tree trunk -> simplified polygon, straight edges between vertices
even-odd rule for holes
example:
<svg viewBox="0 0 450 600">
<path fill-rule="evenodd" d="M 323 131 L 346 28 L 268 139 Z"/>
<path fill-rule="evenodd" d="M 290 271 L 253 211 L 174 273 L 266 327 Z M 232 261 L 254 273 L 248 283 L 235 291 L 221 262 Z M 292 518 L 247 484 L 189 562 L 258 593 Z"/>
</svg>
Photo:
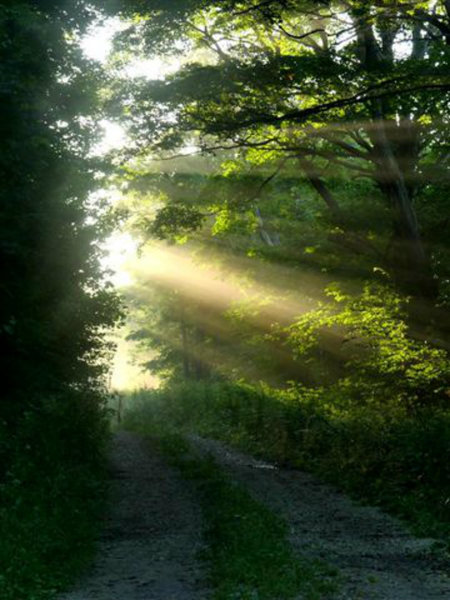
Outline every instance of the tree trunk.
<svg viewBox="0 0 450 600">
<path fill-rule="evenodd" d="M 374 146 L 374 156 L 376 163 L 376 180 L 382 192 L 387 198 L 393 214 L 393 241 L 391 245 L 391 262 L 398 285 L 409 293 L 420 296 L 435 297 L 437 291 L 435 282 L 432 276 L 430 261 L 422 241 L 416 213 L 413 203 L 412 188 L 405 179 L 405 173 L 400 167 L 394 151 L 394 143 L 390 138 L 380 107 L 378 105 L 371 135 Z"/>
<path fill-rule="evenodd" d="M 302 156 L 299 156 L 298 159 L 300 166 L 304 172 L 313 188 L 317 191 L 328 207 L 332 216 L 334 221 L 337 223 L 341 222 L 342 216 L 339 205 L 331 192 L 322 180 L 316 168 L 313 163 Z"/>
<path fill-rule="evenodd" d="M 430 261 L 423 244 L 413 203 L 413 187 L 407 179 L 413 172 L 418 160 L 419 152 L 416 133 L 412 123 L 402 131 L 394 117 L 399 117 L 398 113 L 389 104 L 389 99 L 378 100 L 372 102 L 372 122 L 368 125 L 367 132 L 374 146 L 373 159 L 376 169 L 376 182 L 388 201 L 393 214 L 393 242 L 391 246 L 391 264 L 398 286 L 414 296 L 430 297 L 435 298 L 437 293 L 436 283 L 433 279 Z M 374 71 L 388 64 L 392 67 L 393 54 L 392 49 L 394 36 L 387 33 L 383 36 L 383 49 L 379 46 L 367 6 L 352 12 L 357 36 L 356 54 L 363 68 L 368 72 Z M 407 139 L 410 133 L 414 134 L 414 147 L 406 147 L 404 135 Z M 406 154 L 404 162 L 398 155 L 399 149 Z"/>
</svg>

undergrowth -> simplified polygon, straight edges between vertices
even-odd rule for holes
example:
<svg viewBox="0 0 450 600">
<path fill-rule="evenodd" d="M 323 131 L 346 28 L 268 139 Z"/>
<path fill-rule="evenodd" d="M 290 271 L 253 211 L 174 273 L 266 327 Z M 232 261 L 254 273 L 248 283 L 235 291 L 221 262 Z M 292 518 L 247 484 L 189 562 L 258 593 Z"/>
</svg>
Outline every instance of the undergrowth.
<svg viewBox="0 0 450 600">
<path fill-rule="evenodd" d="M 216 600 L 272 600 L 276 598 L 293 598 L 301 595 L 306 600 L 317 600 L 325 598 L 336 589 L 336 571 L 323 563 L 304 559 L 295 555 L 287 538 L 287 526 L 282 520 L 256 501 L 240 486 L 230 480 L 212 458 L 201 456 L 179 435 L 168 433 L 165 426 L 155 428 L 150 421 L 141 420 L 138 426 L 134 421 L 133 429 L 152 435 L 152 440 L 165 455 L 170 463 L 178 468 L 184 478 L 193 481 L 199 490 L 206 527 L 207 548 L 203 556 L 209 566 L 211 586 Z"/>
<path fill-rule="evenodd" d="M 107 438 L 105 422 L 95 400 L 75 394 L 49 399 L 39 405 L 39 410 L 27 412 L 17 429 L 13 439 L 7 438 L 5 430 L 0 431 L 0 440 L 3 454 L 8 460 L 0 485 L 0 600 L 36 600 L 47 599 L 70 583 L 92 559 L 95 536 L 104 498 L 104 476 L 103 447 Z"/>
<path fill-rule="evenodd" d="M 361 501 L 378 504 L 406 520 L 417 534 L 436 537 L 448 544 L 450 531 L 450 415 L 443 410 L 425 411 L 410 415 L 400 408 L 349 404 L 347 390 L 334 389 L 333 398 L 323 389 L 294 388 L 281 390 L 222 382 L 187 382 L 137 393 L 125 400 L 131 408 L 126 417 L 130 426 L 144 420 L 171 426 L 173 431 L 197 434 L 223 440 L 243 449 L 281 464 L 313 471 Z"/>
</svg>

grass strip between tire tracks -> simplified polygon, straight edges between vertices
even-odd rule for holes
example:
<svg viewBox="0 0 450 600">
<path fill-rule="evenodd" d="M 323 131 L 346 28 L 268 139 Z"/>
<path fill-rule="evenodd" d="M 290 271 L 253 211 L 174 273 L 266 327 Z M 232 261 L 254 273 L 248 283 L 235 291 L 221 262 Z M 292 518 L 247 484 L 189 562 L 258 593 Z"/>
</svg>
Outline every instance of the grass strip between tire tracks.
<svg viewBox="0 0 450 600">
<path fill-rule="evenodd" d="M 306 600 L 318 600 L 331 597 L 338 586 L 337 571 L 324 563 L 300 557 L 295 554 L 289 543 L 287 527 L 284 521 L 252 498 L 244 488 L 230 480 L 211 457 L 199 456 L 183 437 L 175 435 L 164 435 L 153 438 L 151 442 L 163 453 L 170 464 L 179 470 L 183 478 L 193 481 L 199 491 L 206 525 L 206 539 L 208 546 L 202 557 L 209 566 L 214 600 L 264 600 L 285 599 L 302 597 Z"/>
</svg>

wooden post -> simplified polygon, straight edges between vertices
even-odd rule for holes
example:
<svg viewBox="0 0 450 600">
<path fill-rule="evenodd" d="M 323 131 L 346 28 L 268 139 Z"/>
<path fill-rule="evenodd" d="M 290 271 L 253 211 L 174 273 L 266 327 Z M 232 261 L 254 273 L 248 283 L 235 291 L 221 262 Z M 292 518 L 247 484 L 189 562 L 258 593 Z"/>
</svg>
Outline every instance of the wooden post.
<svg viewBox="0 0 450 600">
<path fill-rule="evenodd" d="M 117 422 L 119 426 L 120 424 L 122 419 L 123 403 L 123 397 L 122 395 L 119 391 L 117 394 Z"/>
</svg>

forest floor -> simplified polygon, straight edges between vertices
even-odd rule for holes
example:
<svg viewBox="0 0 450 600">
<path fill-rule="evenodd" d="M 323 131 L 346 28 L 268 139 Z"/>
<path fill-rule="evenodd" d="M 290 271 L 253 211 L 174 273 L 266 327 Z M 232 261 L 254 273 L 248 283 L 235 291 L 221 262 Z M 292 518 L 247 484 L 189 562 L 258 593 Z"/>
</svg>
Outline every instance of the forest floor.
<svg viewBox="0 0 450 600">
<path fill-rule="evenodd" d="M 338 568 L 342 576 L 342 584 L 335 600 L 441 600 L 450 597 L 450 579 L 445 575 L 443 560 L 433 552 L 433 540 L 413 538 L 399 522 L 376 508 L 360 506 L 308 474 L 271 465 L 231 449 L 218 442 L 193 436 L 188 440 L 202 454 L 211 455 L 230 478 L 247 489 L 254 498 L 284 518 L 289 527 L 291 544 L 301 555 L 321 559 Z M 73 591 L 59 597 L 60 600 L 204 600 L 212 595 L 207 590 L 205 567 L 198 559 L 198 553 L 203 547 L 202 537 L 203 527 L 200 505 L 192 482 L 187 482 L 137 435 L 121 432 L 115 435 L 112 451 L 111 482 L 111 506 L 99 541 L 97 558 L 91 570 Z"/>
</svg>

